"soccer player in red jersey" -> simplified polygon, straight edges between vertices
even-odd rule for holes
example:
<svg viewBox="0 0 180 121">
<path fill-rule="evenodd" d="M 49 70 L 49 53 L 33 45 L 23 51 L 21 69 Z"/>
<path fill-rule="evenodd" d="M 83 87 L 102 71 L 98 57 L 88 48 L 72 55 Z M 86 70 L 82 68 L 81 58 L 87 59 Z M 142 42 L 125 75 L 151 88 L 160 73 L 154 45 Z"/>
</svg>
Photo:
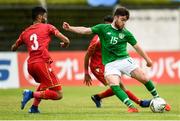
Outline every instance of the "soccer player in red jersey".
<svg viewBox="0 0 180 121">
<path fill-rule="evenodd" d="M 92 80 L 88 70 L 89 65 L 90 66 L 91 71 L 94 75 L 103 85 L 107 86 L 108 84 L 104 77 L 104 65 L 102 63 L 101 47 L 98 35 L 95 35 L 91 41 L 86 54 L 85 57 L 84 62 L 85 74 L 84 83 L 89 86 L 90 85 Z M 115 95 L 114 94 L 111 88 L 110 88 L 106 90 L 105 91 L 92 96 L 91 97 L 91 98 L 94 102 L 96 105 L 96 107 L 101 107 L 101 99 L 111 96 Z M 123 90 L 125 91 L 129 98 L 135 102 L 137 104 L 143 107 L 149 107 L 149 100 L 141 100 L 137 97 L 129 90 L 127 90 L 123 84 L 122 82 L 120 85 Z M 104 22 L 108 24 L 112 23 L 113 19 L 113 17 L 109 15 L 104 18 Z M 89 60 L 90 60 L 90 64 L 89 64 Z"/>
<path fill-rule="evenodd" d="M 39 113 L 39 111 L 38 107 L 42 99 L 59 100 L 62 98 L 62 90 L 60 82 L 56 77 L 51 67 L 51 63 L 53 62 L 48 52 L 48 46 L 51 41 L 51 35 L 55 35 L 57 38 L 61 40 L 60 45 L 63 47 L 67 47 L 70 43 L 69 39 L 61 33 L 54 26 L 50 24 L 46 24 L 47 18 L 47 12 L 44 8 L 40 7 L 36 7 L 32 9 L 32 14 L 33 24 L 23 31 L 20 35 L 16 42 L 12 45 L 11 49 L 12 51 L 16 51 L 17 50 L 19 46 L 25 44 L 29 53 L 28 66 L 28 70 L 29 74 L 33 77 L 36 82 L 40 83 L 40 84 L 36 91 L 26 90 L 24 90 L 23 94 L 23 98 L 21 102 L 21 109 L 24 109 L 25 106 L 30 99 L 34 98 L 34 101 L 30 109 L 29 108 L 29 113 Z"/>
</svg>

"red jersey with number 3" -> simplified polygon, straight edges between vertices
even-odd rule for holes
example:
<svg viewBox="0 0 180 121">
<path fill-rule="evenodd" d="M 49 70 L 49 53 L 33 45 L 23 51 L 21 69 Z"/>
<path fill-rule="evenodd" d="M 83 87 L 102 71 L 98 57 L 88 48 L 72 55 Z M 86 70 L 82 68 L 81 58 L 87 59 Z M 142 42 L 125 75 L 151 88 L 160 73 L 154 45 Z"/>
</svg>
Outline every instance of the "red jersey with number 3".
<svg viewBox="0 0 180 121">
<path fill-rule="evenodd" d="M 23 31 L 16 42 L 17 45 L 25 44 L 29 53 L 29 57 L 28 62 L 29 64 L 32 63 L 45 61 L 46 62 L 51 62 L 52 60 L 49 54 L 48 49 L 49 44 L 51 40 L 51 35 L 57 35 L 55 34 L 59 32 L 58 28 L 57 30 L 53 25 L 50 24 L 38 23 L 32 25 Z"/>
</svg>

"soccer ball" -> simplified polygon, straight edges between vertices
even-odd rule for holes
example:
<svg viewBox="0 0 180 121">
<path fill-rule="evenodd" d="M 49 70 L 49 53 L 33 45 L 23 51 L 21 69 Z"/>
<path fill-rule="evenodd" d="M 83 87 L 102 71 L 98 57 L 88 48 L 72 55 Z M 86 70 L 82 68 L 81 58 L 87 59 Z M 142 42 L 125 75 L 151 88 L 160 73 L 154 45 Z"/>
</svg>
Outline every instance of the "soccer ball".
<svg viewBox="0 0 180 121">
<path fill-rule="evenodd" d="M 153 111 L 151 112 L 159 113 L 163 113 L 165 109 L 166 103 L 166 101 L 162 98 L 155 98 L 151 100 L 150 105 L 150 109 Z"/>
</svg>

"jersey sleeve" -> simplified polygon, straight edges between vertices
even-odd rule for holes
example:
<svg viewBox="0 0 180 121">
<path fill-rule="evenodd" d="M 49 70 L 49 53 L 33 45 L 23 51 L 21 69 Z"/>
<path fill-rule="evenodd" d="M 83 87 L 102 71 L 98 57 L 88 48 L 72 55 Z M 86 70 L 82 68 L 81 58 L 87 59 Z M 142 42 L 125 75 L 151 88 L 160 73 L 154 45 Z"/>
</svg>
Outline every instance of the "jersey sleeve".
<svg viewBox="0 0 180 121">
<path fill-rule="evenodd" d="M 98 45 L 99 39 L 98 35 L 95 35 L 91 41 L 87 51 L 87 53 L 91 56 L 94 52 L 96 48 L 97 43 Z"/>
<path fill-rule="evenodd" d="M 19 37 L 16 41 L 16 46 L 19 46 L 23 44 L 24 43 L 23 40 L 23 36 L 24 32 L 22 32 Z"/>
<path fill-rule="evenodd" d="M 133 47 L 137 42 L 137 41 L 133 35 L 132 33 L 128 32 L 128 37 L 127 35 L 128 43 L 131 44 Z"/>
<path fill-rule="evenodd" d="M 54 26 L 50 24 L 48 24 L 50 34 L 57 35 L 55 34 L 59 33 L 59 30 Z"/>
<path fill-rule="evenodd" d="M 102 32 L 100 31 L 103 30 L 104 24 L 97 24 L 99 25 L 94 25 L 96 26 L 91 27 L 91 29 L 94 34 L 98 34 Z"/>
</svg>

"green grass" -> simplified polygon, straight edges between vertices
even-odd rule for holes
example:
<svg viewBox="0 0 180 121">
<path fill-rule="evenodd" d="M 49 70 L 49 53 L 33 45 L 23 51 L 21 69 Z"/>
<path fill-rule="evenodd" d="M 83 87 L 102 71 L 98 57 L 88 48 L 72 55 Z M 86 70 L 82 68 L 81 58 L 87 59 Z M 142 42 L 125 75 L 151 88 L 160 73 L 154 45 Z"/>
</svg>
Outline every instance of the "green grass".
<svg viewBox="0 0 180 121">
<path fill-rule="evenodd" d="M 107 98 L 103 100 L 103 107 L 98 109 L 94 105 L 90 98 L 91 95 L 102 90 L 106 89 L 106 87 L 63 87 L 64 94 L 64 98 L 62 100 L 56 101 L 47 100 L 43 101 L 40 106 L 41 114 L 28 114 L 27 111 L 31 105 L 32 101 L 28 102 L 28 103 L 24 110 L 20 110 L 20 105 L 22 89 L 0 89 L 0 120 L 57 120 L 96 120 L 94 119 L 101 120 L 180 120 L 180 94 L 179 96 L 180 89 L 180 85 L 175 85 L 163 86 L 158 85 L 157 87 L 158 91 L 163 98 L 165 98 L 168 103 L 172 106 L 172 110 L 170 112 L 158 113 L 152 113 L 149 108 L 142 108 L 137 106 L 140 112 L 139 113 L 131 114 L 127 113 L 127 107 L 118 100 L 115 96 L 113 97 Z M 150 94 L 147 92 L 143 86 L 128 86 L 128 89 L 132 90 L 138 97 L 145 99 L 151 98 Z"/>
</svg>

